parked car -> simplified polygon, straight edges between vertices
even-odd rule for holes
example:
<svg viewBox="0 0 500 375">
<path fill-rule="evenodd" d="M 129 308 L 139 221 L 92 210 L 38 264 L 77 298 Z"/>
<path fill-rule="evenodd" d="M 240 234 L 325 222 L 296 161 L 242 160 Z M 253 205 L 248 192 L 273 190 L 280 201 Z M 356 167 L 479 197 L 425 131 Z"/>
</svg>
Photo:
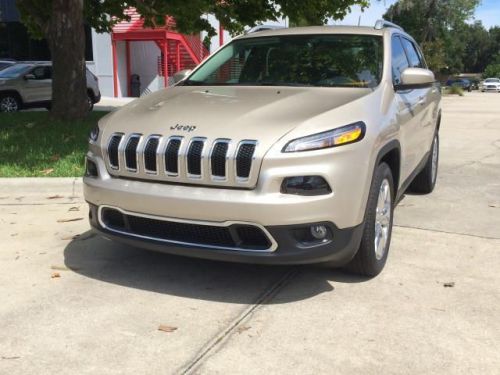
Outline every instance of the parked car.
<svg viewBox="0 0 500 375">
<path fill-rule="evenodd" d="M 460 87 L 465 90 L 470 91 L 468 92 L 472 91 L 472 84 L 470 80 L 468 79 L 459 78 L 457 79 L 450 79 L 446 82 L 446 86 L 456 86 Z"/>
<path fill-rule="evenodd" d="M 421 193 L 433 192 L 438 172 L 441 92 L 433 73 L 428 69 L 421 50 L 413 38 L 395 25 L 380 20 L 375 27 L 314 27 L 260 31 L 235 38 L 174 87 L 151 94 L 102 118 L 91 133 L 84 180 L 85 199 L 89 204 L 91 226 L 110 239 L 168 253 L 227 261 L 273 264 L 326 263 L 334 268 L 346 265 L 359 274 L 375 276 L 383 269 L 388 255 L 392 232 L 394 207 L 407 189 Z"/>
<path fill-rule="evenodd" d="M 486 79 L 481 83 L 480 88 L 482 92 L 500 92 L 500 79 L 498 78 L 490 78 Z"/>
<path fill-rule="evenodd" d="M 4 60 L 0 59 L 0 71 L 1 71 L 6 68 L 15 64 L 15 61 L 10 59 Z"/>
<path fill-rule="evenodd" d="M 32 107 L 50 108 L 52 95 L 52 67 L 50 63 L 20 62 L 6 68 L 0 72 L 0 112 L 15 112 L 24 108 L 34 108 Z M 87 68 L 86 73 L 88 105 L 90 111 L 93 108 L 94 104 L 100 101 L 101 96 L 98 84 L 98 79 Z"/>
</svg>

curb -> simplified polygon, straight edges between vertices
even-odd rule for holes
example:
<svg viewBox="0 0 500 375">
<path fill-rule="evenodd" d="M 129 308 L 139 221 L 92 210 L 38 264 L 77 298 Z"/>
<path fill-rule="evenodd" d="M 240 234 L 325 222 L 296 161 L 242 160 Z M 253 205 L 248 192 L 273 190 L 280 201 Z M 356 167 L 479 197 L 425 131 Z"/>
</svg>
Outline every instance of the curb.
<svg viewBox="0 0 500 375">
<path fill-rule="evenodd" d="M 33 196 L 40 195 L 45 195 L 62 194 L 68 196 L 82 196 L 83 183 L 81 177 L 58 178 L 58 177 L 24 177 L 20 178 L 0 178 L 0 194 L 5 195 L 10 195 L 14 194 L 19 195 L 29 195 Z"/>
</svg>

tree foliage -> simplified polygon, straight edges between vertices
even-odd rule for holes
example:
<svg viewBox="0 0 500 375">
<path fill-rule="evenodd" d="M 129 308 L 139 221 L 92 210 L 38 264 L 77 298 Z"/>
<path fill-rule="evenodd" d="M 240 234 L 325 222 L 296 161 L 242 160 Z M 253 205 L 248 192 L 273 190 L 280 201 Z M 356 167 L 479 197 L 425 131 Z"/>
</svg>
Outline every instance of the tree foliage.
<svg viewBox="0 0 500 375">
<path fill-rule="evenodd" d="M 311 25 L 322 25 L 330 18 L 339 19 L 344 17 L 353 5 L 359 5 L 363 8 L 368 5 L 369 0 L 295 0 L 188 0 L 190 2 L 174 0 L 16 0 L 22 20 L 32 35 L 37 38 L 46 38 L 49 42 L 54 66 L 53 109 L 56 118 L 78 118 L 83 116 L 85 95 L 82 83 L 84 83 L 84 46 L 67 49 L 67 45 L 75 45 L 79 35 L 83 35 L 84 22 L 100 32 L 110 31 L 114 24 L 129 17 L 123 12 L 130 7 L 135 7 L 143 17 L 146 26 L 156 27 L 164 25 L 167 14 L 175 18 L 177 30 L 189 34 L 207 30 L 209 37 L 217 33 L 205 17 L 208 13 L 215 15 L 229 32 L 235 34 L 241 32 L 245 26 L 253 26 L 267 20 L 277 20 L 288 16 L 291 23 L 305 23 Z M 72 80 L 78 83 L 70 96 L 62 83 Z M 78 68 L 72 69 L 70 64 L 77 64 Z M 83 16 L 75 16 L 79 11 Z"/>
<path fill-rule="evenodd" d="M 385 18 L 399 24 L 420 43 L 432 69 L 436 71 L 455 73 L 460 71 L 464 68 L 463 59 L 466 49 L 466 43 L 463 37 L 467 30 L 467 22 L 473 18 L 474 12 L 481 0 L 399 0 L 387 10 Z"/>
<path fill-rule="evenodd" d="M 495 63 L 497 64 L 491 64 L 487 66 L 483 74 L 483 77 L 486 78 L 500 78 L 500 63 Z"/>
</svg>

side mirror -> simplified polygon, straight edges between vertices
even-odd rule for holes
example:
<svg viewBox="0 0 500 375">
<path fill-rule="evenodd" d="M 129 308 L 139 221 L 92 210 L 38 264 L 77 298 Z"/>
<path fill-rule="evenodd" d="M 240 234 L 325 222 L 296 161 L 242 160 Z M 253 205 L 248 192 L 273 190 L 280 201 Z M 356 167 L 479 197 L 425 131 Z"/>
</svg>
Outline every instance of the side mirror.
<svg viewBox="0 0 500 375">
<path fill-rule="evenodd" d="M 420 68 L 406 68 L 401 75 L 401 83 L 395 86 L 396 91 L 401 90 L 408 90 L 429 87 L 433 85 L 435 81 L 435 77 L 433 72 L 429 70 Z"/>
<path fill-rule="evenodd" d="M 36 76 L 35 75 L 30 73 L 31 74 L 26 74 L 24 77 L 25 80 L 32 80 L 36 79 Z"/>
<path fill-rule="evenodd" d="M 186 69 L 184 70 L 178 71 L 178 72 L 174 74 L 173 79 L 174 77 L 174 82 L 177 83 L 183 80 L 188 76 L 191 74 L 192 70 L 188 69 Z"/>
</svg>

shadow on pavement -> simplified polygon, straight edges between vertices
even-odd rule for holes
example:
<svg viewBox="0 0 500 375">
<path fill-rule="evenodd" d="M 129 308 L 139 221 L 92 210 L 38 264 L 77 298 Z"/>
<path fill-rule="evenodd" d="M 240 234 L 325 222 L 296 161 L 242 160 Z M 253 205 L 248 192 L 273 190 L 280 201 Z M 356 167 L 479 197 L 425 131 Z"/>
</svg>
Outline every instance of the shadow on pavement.
<svg viewBox="0 0 500 375">
<path fill-rule="evenodd" d="M 264 291 L 279 280 L 294 267 L 290 266 L 268 266 L 220 262 L 176 256 L 139 249 L 110 241 L 92 232 L 88 231 L 69 243 L 64 251 L 65 265 L 77 273 L 90 278 L 118 285 L 164 294 L 218 302 L 245 304 L 252 303 L 256 293 Z M 281 293 L 280 298 L 268 300 L 270 304 L 291 302 L 309 298 L 319 294 L 333 291 L 334 287 L 329 282 L 354 283 L 368 280 L 339 270 L 308 266 L 295 266 L 299 274 L 285 288 L 288 293 Z"/>
</svg>

